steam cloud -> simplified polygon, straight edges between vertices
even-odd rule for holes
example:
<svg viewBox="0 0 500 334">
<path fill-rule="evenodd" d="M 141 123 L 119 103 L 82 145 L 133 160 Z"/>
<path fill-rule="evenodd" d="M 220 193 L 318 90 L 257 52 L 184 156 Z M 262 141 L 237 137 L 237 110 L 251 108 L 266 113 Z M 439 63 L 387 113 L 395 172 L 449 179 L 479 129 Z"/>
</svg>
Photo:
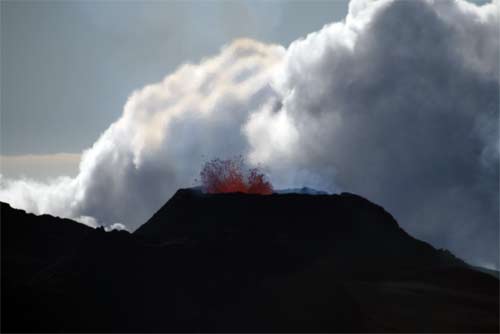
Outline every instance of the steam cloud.
<svg viewBox="0 0 500 334">
<path fill-rule="evenodd" d="M 499 41 L 497 1 L 480 7 L 463 1 L 427 1 L 356 0 L 351 2 L 346 19 L 296 41 L 287 48 L 246 40 L 238 40 L 222 48 L 219 54 L 196 65 L 184 65 L 160 82 L 135 91 L 126 103 L 123 113 L 83 155 L 78 177 L 57 179 L 50 183 L 0 179 L 0 200 L 35 213 L 46 213 L 75 218 L 89 225 L 123 223 L 132 229 L 142 223 L 170 197 L 176 189 L 192 185 L 203 163 L 214 156 L 224 158 L 244 154 L 249 162 L 266 170 L 276 188 L 309 186 L 332 192 L 342 190 L 358 193 L 386 207 L 410 233 L 439 247 L 445 247 L 473 263 L 498 268 L 499 150 Z"/>
</svg>

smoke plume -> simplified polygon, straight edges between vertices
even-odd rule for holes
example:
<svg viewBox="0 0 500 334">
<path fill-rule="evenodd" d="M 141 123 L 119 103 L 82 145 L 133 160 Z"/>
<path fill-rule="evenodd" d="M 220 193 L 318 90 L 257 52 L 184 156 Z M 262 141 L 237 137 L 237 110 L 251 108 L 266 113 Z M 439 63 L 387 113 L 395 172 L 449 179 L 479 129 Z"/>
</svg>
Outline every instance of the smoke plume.
<svg viewBox="0 0 500 334">
<path fill-rule="evenodd" d="M 343 190 L 360 194 L 385 207 L 394 214 L 404 229 L 438 247 L 446 247 L 470 262 L 498 268 L 499 150 L 498 118 L 499 114 L 499 60 L 498 2 L 477 6 L 461 0 L 426 1 L 352 0 L 345 21 L 331 24 L 292 43 L 288 48 L 242 39 L 223 47 L 219 54 L 196 65 L 186 64 L 160 82 L 137 90 L 129 98 L 121 115 L 82 156 L 79 173 L 75 178 L 61 178 L 48 183 L 0 179 L 0 200 L 36 213 L 49 213 L 107 225 L 122 223 L 132 230 L 154 213 L 178 188 L 192 185 L 204 162 L 215 157 L 226 158 L 242 154 L 252 166 L 260 165 L 268 174 L 275 188 L 308 186 L 333 192 Z"/>
</svg>

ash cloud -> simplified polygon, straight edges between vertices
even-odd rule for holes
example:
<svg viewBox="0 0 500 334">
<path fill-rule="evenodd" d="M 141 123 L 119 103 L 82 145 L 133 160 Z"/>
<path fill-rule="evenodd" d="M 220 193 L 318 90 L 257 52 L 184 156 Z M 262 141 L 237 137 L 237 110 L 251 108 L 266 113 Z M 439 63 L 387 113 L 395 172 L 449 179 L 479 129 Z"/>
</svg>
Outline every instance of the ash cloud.
<svg viewBox="0 0 500 334">
<path fill-rule="evenodd" d="M 133 229 L 146 220 L 177 188 L 192 185 L 204 161 L 216 156 L 224 158 L 244 153 L 249 162 L 264 168 L 277 188 L 310 186 L 322 190 L 356 192 L 382 205 L 395 215 L 404 229 L 438 247 L 445 247 L 472 263 L 498 268 L 499 238 L 498 216 L 499 152 L 498 118 L 499 98 L 499 39 L 497 2 L 479 7 L 464 1 L 423 1 L 359 0 L 351 2 L 348 15 L 344 21 L 328 25 L 285 48 L 249 40 L 239 40 L 223 48 L 219 54 L 196 65 L 185 65 L 159 83 L 145 87 L 133 93 L 125 105 L 122 117 L 109 127 L 89 150 L 83 153 L 78 176 L 42 184 L 24 180 L 0 180 L 0 199 L 35 213 L 45 212 L 70 217 L 92 217 L 105 226 L 120 222 Z"/>
</svg>

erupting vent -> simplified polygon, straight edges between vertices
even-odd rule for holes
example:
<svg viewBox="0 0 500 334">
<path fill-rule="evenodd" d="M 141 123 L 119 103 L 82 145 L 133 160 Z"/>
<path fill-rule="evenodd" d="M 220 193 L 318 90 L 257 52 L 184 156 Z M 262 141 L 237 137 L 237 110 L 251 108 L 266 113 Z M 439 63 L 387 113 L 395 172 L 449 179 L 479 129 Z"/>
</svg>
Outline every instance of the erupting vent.
<svg viewBox="0 0 500 334">
<path fill-rule="evenodd" d="M 226 160 L 214 159 L 208 162 L 204 165 L 200 174 L 203 190 L 208 193 L 228 193 L 237 192 L 255 194 L 270 194 L 274 191 L 271 183 L 267 181 L 265 176 L 258 168 L 254 168 L 246 170 L 244 167 L 244 162 L 242 157 Z"/>
</svg>

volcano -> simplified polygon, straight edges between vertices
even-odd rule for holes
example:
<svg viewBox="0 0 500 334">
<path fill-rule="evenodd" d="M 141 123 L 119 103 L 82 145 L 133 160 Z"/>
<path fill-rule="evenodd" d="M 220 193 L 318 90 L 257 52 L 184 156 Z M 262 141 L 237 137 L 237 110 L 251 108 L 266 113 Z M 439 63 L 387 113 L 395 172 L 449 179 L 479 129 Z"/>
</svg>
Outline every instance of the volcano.
<svg viewBox="0 0 500 334">
<path fill-rule="evenodd" d="M 49 216 L 35 216 L 1 203 L 2 273 L 2 331 L 11 332 L 499 332 L 499 273 L 476 269 L 445 250 L 438 249 L 405 233 L 391 215 L 381 207 L 359 196 L 347 193 L 332 195 L 315 192 L 304 194 L 286 192 L 263 195 L 236 193 L 207 194 L 198 189 L 181 189 L 144 224 L 133 233 L 89 228 L 78 223 Z"/>
</svg>

